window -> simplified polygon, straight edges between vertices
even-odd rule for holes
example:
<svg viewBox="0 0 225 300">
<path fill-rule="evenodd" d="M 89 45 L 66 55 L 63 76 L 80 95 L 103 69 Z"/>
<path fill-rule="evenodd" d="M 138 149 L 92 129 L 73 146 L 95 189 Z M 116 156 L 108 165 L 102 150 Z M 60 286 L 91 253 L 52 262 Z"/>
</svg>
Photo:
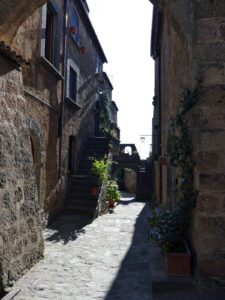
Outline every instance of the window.
<svg viewBox="0 0 225 300">
<path fill-rule="evenodd" d="M 73 3 L 72 7 L 71 16 L 71 34 L 75 42 L 78 43 L 78 36 L 79 34 L 78 29 L 79 31 L 78 17 Z"/>
<path fill-rule="evenodd" d="M 79 96 L 78 98 L 79 92 L 78 94 L 79 86 L 79 78 L 80 76 L 79 69 L 75 62 L 72 58 L 68 58 L 67 61 L 67 66 L 66 85 L 66 99 L 71 103 L 72 103 L 77 110 L 81 108 L 79 104 Z"/>
<path fill-rule="evenodd" d="M 54 61 L 54 55 L 53 51 L 54 47 L 54 28 L 55 18 L 54 13 L 49 3 L 47 6 L 46 24 L 45 37 L 45 58 L 49 60 L 53 65 Z"/>
<path fill-rule="evenodd" d="M 69 98 L 70 98 L 76 102 L 77 85 L 77 75 L 75 71 L 74 71 L 72 67 L 70 67 L 69 80 Z"/>
<path fill-rule="evenodd" d="M 101 74 L 102 70 L 102 64 L 99 57 L 97 55 L 96 64 L 96 73 L 97 73 Z"/>
<path fill-rule="evenodd" d="M 42 25 L 41 48 L 41 55 L 42 59 L 46 61 L 46 63 L 49 63 L 58 70 L 59 69 L 60 55 L 60 41 L 61 19 L 61 13 L 59 8 L 55 0 L 50 0 L 47 5 L 46 3 L 42 8 Z"/>
</svg>

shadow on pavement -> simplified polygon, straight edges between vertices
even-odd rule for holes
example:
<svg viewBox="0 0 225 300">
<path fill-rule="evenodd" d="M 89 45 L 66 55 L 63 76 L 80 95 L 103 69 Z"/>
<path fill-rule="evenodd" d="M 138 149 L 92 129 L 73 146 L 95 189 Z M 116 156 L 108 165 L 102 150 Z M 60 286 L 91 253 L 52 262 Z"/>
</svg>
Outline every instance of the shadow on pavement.
<svg viewBox="0 0 225 300">
<path fill-rule="evenodd" d="M 150 284 L 149 257 L 149 247 L 147 231 L 148 232 L 147 216 L 149 213 L 149 209 L 147 204 L 146 204 L 139 215 L 137 221 L 135 225 L 134 233 L 131 245 L 122 263 L 119 271 L 108 293 L 104 299 L 107 300 L 150 300 Z M 136 202 L 135 199 L 130 199 L 131 193 L 127 196 L 123 194 L 119 205 L 128 205 Z M 129 216 L 129 207 L 127 213 Z"/>
<path fill-rule="evenodd" d="M 75 219 L 73 220 L 67 219 L 66 216 L 60 216 L 58 219 L 45 230 L 44 235 L 45 240 L 48 241 L 57 243 L 57 242 L 61 241 L 65 244 L 69 243 L 68 242 L 76 240 L 77 237 L 85 233 L 87 231 L 83 228 L 91 222 L 86 221 L 78 222 L 80 221 Z"/>
</svg>

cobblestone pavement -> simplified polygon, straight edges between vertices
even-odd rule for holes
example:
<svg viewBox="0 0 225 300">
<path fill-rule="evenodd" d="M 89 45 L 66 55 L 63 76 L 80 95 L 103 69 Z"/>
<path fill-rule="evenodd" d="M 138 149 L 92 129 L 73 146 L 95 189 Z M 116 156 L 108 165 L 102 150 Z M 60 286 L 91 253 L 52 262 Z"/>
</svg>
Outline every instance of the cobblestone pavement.
<svg viewBox="0 0 225 300">
<path fill-rule="evenodd" d="M 13 289 L 15 293 L 13 300 L 42 299 L 52 299 L 93 300 L 97 299 L 114 300 L 141 300 L 150 299 L 149 260 L 149 246 L 147 233 L 148 229 L 146 217 L 149 212 L 147 204 L 140 202 L 136 202 L 130 197 L 126 196 L 115 209 L 114 213 L 102 216 L 95 220 L 92 224 L 82 227 L 71 222 L 66 222 L 64 218 L 59 219 L 52 227 L 45 230 L 45 254 L 44 258 L 16 283 Z"/>
</svg>

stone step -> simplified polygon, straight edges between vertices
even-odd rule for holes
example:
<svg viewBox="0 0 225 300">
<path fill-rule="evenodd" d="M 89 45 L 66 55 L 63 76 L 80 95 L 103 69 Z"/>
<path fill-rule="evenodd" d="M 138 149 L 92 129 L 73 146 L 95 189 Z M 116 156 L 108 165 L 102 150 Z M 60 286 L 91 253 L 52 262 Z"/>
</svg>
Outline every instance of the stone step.
<svg viewBox="0 0 225 300">
<path fill-rule="evenodd" d="M 76 184 L 71 184 L 69 193 L 73 193 L 72 194 L 75 192 L 82 193 L 86 193 L 91 192 L 91 185 L 88 186 L 84 184 L 74 185 Z"/>
<path fill-rule="evenodd" d="M 90 169 L 92 168 L 81 168 L 78 170 L 78 174 L 83 175 L 87 174 L 88 176 L 90 173 Z"/>
<path fill-rule="evenodd" d="M 64 214 L 60 215 L 60 222 L 64 223 L 63 224 L 67 223 L 78 224 L 86 225 L 91 223 L 93 220 L 92 216 L 87 216 L 74 213 L 75 214 Z"/>
<path fill-rule="evenodd" d="M 83 186 L 90 187 L 91 189 L 92 181 L 90 180 L 73 180 L 75 181 L 70 181 L 70 185 L 71 187 L 74 186 Z"/>
<path fill-rule="evenodd" d="M 70 181 L 87 181 L 91 179 L 91 176 L 87 175 L 80 175 L 76 174 L 74 175 L 70 175 L 69 178 Z"/>
<path fill-rule="evenodd" d="M 75 199 L 90 199 L 91 197 L 91 189 L 88 193 L 88 190 L 87 192 L 73 191 L 72 193 L 72 191 L 68 194 L 68 198 Z"/>
<path fill-rule="evenodd" d="M 94 216 L 96 210 L 95 208 L 91 208 L 83 206 L 76 207 L 70 206 L 68 206 L 63 208 L 63 214 L 69 214 L 73 215 L 74 214 L 90 216 L 90 217 Z"/>
<path fill-rule="evenodd" d="M 84 207 L 92 209 L 96 207 L 96 202 L 97 201 L 93 200 L 88 199 L 90 200 L 78 199 L 80 200 L 76 199 L 70 198 L 68 199 L 67 199 L 64 205 L 65 208 L 70 207 L 74 207 L 72 208 L 78 207 L 78 208 L 80 207 Z"/>
</svg>

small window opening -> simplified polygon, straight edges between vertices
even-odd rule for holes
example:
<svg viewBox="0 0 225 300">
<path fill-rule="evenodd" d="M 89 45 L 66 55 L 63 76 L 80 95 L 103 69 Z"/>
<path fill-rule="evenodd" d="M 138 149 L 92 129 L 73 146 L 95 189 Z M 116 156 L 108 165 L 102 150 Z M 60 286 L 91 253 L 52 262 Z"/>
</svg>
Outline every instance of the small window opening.
<svg viewBox="0 0 225 300">
<path fill-rule="evenodd" d="M 72 100 L 76 101 L 77 84 L 77 75 L 75 71 L 70 66 L 69 82 L 69 96 Z"/>
<path fill-rule="evenodd" d="M 50 5 L 48 3 L 47 8 L 46 22 L 45 41 L 45 57 L 52 63 L 54 63 L 54 31 L 55 15 Z"/>
</svg>

